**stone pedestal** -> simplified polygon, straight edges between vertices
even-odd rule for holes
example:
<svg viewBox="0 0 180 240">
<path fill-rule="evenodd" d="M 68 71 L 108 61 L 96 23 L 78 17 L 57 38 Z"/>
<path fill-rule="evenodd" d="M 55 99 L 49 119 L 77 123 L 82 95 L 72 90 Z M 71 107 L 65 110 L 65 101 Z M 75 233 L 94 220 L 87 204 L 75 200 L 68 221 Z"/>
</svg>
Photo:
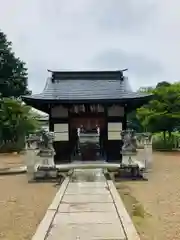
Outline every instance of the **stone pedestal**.
<svg viewBox="0 0 180 240">
<path fill-rule="evenodd" d="M 31 149 L 30 148 L 26 150 L 26 160 L 27 174 L 28 182 L 32 181 L 34 180 L 34 176 L 36 161 L 37 150 Z"/>
<path fill-rule="evenodd" d="M 37 157 L 36 157 L 39 150 L 38 148 L 38 144 L 40 140 L 40 137 L 35 135 L 32 135 L 27 138 L 26 139 L 26 159 L 25 164 L 27 168 L 27 174 L 28 182 L 30 182 L 34 180 L 35 167 L 37 163 Z"/>
<path fill-rule="evenodd" d="M 147 172 L 151 171 L 152 169 L 153 156 L 152 147 L 152 136 L 150 135 L 148 136 L 146 136 L 144 140 L 144 148 L 145 164 L 145 168 Z"/>
<path fill-rule="evenodd" d="M 54 161 L 54 153 L 55 155 L 54 149 L 49 149 L 43 148 L 45 149 L 40 149 L 36 157 L 38 159 L 37 163 L 37 167 L 35 175 L 36 175 L 36 178 L 40 178 L 51 177 L 55 178 L 57 176 L 57 172 L 56 167 Z"/>
<path fill-rule="evenodd" d="M 135 154 L 128 152 L 130 153 L 126 152 L 128 153 L 124 153 L 122 156 L 122 165 L 129 166 L 133 166 L 135 163 L 137 159 L 137 154 L 133 153 Z"/>
<path fill-rule="evenodd" d="M 54 156 L 55 154 L 54 149 L 49 149 L 43 148 L 45 149 L 40 149 L 37 154 L 37 156 L 39 159 L 39 164 L 44 165 L 52 166 L 54 167 L 55 165 L 54 160 Z"/>
</svg>

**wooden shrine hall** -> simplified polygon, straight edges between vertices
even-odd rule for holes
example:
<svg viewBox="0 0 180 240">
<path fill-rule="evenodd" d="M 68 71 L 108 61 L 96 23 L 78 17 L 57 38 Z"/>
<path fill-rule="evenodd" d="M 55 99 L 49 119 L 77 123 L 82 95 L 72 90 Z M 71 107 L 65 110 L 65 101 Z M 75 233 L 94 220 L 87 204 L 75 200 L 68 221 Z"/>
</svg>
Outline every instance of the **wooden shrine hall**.
<svg viewBox="0 0 180 240">
<path fill-rule="evenodd" d="M 123 71 L 50 71 L 52 75 L 48 79 L 42 93 L 29 96 L 23 96 L 22 98 L 25 103 L 37 109 L 49 114 L 49 130 L 55 132 L 54 147 L 56 152 L 55 159 L 55 163 L 65 163 L 73 161 L 76 151 L 78 138 L 77 129 L 83 129 L 83 131 L 91 132 L 98 128 L 99 130 L 99 134 L 100 152 L 101 158 L 109 162 L 120 162 L 122 142 L 121 137 L 121 131 L 126 129 L 127 125 L 127 113 L 141 106 L 149 101 L 151 97 L 151 95 L 141 93 L 133 92 L 130 87 L 127 79 L 124 75 Z"/>
</svg>

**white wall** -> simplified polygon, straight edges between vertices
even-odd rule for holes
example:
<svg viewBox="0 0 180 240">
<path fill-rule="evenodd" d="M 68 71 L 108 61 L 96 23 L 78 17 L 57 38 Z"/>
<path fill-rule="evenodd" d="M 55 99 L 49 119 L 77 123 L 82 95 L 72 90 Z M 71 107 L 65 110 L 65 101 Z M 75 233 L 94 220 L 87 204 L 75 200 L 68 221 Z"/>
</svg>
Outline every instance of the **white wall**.
<svg viewBox="0 0 180 240">
<path fill-rule="evenodd" d="M 108 125 L 108 140 L 121 140 L 122 123 L 123 122 L 109 122 Z M 108 117 L 123 117 L 124 115 L 124 107 L 116 105 L 111 106 L 113 107 L 108 108 Z"/>
<path fill-rule="evenodd" d="M 121 140 L 121 139 L 122 123 L 120 122 L 116 123 L 112 122 L 114 123 L 108 123 L 108 140 Z"/>
<path fill-rule="evenodd" d="M 54 124 L 54 129 L 55 137 L 54 141 L 68 141 L 69 139 L 69 132 L 68 123 L 59 124 L 61 123 L 57 124 Z"/>
</svg>

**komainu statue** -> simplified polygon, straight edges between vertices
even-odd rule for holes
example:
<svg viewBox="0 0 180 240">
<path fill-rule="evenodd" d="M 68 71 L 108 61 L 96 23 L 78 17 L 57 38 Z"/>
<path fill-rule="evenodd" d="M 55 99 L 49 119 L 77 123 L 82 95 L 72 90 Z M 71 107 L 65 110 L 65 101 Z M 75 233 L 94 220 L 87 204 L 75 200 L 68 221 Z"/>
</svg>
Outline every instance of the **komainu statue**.
<svg viewBox="0 0 180 240">
<path fill-rule="evenodd" d="M 122 131 L 121 134 L 123 142 L 122 150 L 122 154 L 126 154 L 135 153 L 137 152 L 137 146 L 135 132 L 132 130 L 124 130 L 126 131 Z"/>
<path fill-rule="evenodd" d="M 54 165 L 54 161 L 53 160 L 55 153 L 54 146 L 53 148 L 54 133 L 52 132 L 50 132 L 43 130 L 40 133 L 41 137 L 41 141 L 40 142 L 38 156 L 43 157 L 48 160 L 51 165 Z M 50 160 L 51 158 L 51 162 Z M 46 164 L 48 164 L 47 162 Z"/>
</svg>

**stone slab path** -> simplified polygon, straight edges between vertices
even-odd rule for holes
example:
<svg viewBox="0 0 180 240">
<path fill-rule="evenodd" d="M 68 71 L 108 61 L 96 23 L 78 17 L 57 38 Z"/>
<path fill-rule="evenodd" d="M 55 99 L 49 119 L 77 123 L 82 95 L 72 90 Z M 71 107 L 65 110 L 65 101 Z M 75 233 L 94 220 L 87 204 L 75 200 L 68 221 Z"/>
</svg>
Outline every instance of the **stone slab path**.
<svg viewBox="0 0 180 240">
<path fill-rule="evenodd" d="M 116 203 L 118 195 L 116 195 L 116 190 L 113 186 L 112 181 L 107 181 L 104 176 L 101 169 L 95 169 L 93 170 L 75 170 L 72 177 L 69 181 L 66 181 L 66 186 L 62 186 L 63 190 L 58 193 L 54 200 L 54 201 L 49 208 L 43 223 L 41 223 L 33 239 L 44 240 L 61 240 L 59 239 L 68 240 L 126 240 L 124 239 L 133 240 L 140 240 L 133 225 L 130 218 L 123 213 L 124 210 L 127 215 L 127 213 L 122 203 Z M 48 219 L 48 213 L 51 220 Z"/>
</svg>

